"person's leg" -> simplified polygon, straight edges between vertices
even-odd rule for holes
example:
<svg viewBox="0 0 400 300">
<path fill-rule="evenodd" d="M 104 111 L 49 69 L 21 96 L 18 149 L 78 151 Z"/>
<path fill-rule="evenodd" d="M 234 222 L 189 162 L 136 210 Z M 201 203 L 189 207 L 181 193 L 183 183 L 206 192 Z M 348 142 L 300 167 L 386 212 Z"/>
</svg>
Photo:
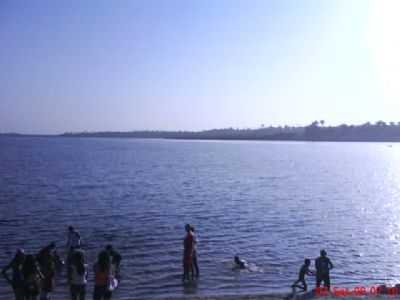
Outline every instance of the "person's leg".
<svg viewBox="0 0 400 300">
<path fill-rule="evenodd" d="M 48 300 L 48 292 L 46 290 L 42 289 L 40 293 L 40 300 Z"/>
<path fill-rule="evenodd" d="M 71 284 L 70 289 L 71 300 L 77 300 L 78 298 L 77 289 L 76 285 L 72 285 Z"/>
<path fill-rule="evenodd" d="M 189 265 L 189 271 L 191 275 L 191 280 L 194 280 L 194 275 L 193 264 L 193 260 Z"/>
<path fill-rule="evenodd" d="M 182 280 L 188 280 L 189 282 L 190 278 L 190 273 L 192 270 L 192 261 L 187 258 L 185 258 L 184 263 L 184 277 L 183 275 L 184 279 Z"/>
<path fill-rule="evenodd" d="M 328 290 L 329 292 L 330 288 L 330 276 L 328 275 L 326 275 L 324 279 L 324 285 Z"/>
<path fill-rule="evenodd" d="M 307 287 L 308 288 L 305 280 L 303 278 L 302 282 L 303 286 L 303 290 L 306 291 L 307 291 Z"/>
<path fill-rule="evenodd" d="M 85 300 L 86 296 L 86 285 L 83 285 L 80 287 L 79 300 Z"/>
<path fill-rule="evenodd" d="M 297 280 L 292 284 L 292 288 L 298 287 L 299 280 Z"/>
<path fill-rule="evenodd" d="M 194 254 L 193 259 L 193 264 L 195 272 L 195 275 L 198 279 L 199 275 L 199 269 L 197 259 L 197 254 Z"/>
<path fill-rule="evenodd" d="M 99 286 L 95 286 L 94 289 L 93 296 L 93 300 L 101 300 L 102 295 L 101 295 L 100 291 L 100 287 Z"/>
<path fill-rule="evenodd" d="M 186 263 L 184 260 L 183 267 L 183 273 L 182 280 L 185 281 L 187 279 L 188 275 L 188 268 Z"/>
<path fill-rule="evenodd" d="M 317 275 L 316 278 L 316 287 L 319 288 L 320 288 L 321 282 L 322 280 L 320 275 Z"/>
<path fill-rule="evenodd" d="M 110 291 L 105 291 L 104 295 L 104 299 L 106 300 L 110 300 L 112 297 L 112 292 Z"/>
<path fill-rule="evenodd" d="M 13 290 L 15 298 L 15 300 L 24 300 L 24 291 L 22 287 L 14 286 L 13 285 Z"/>
</svg>

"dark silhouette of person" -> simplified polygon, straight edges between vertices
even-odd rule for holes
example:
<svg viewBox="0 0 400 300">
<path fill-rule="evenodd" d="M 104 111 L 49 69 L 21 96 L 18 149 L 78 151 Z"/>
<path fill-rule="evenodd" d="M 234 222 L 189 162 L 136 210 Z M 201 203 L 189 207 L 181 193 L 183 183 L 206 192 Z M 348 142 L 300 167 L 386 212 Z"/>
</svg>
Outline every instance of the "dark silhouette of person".
<svg viewBox="0 0 400 300">
<path fill-rule="evenodd" d="M 311 262 L 311 260 L 309 259 L 305 259 L 303 264 L 300 269 L 298 279 L 293 283 L 292 288 L 299 288 L 303 291 L 307 291 L 307 285 L 305 279 L 305 275 L 313 275 L 315 274 L 311 271 L 309 269 Z"/>
<path fill-rule="evenodd" d="M 325 250 L 321 250 L 320 253 L 320 257 L 319 257 L 315 260 L 316 276 L 316 287 L 319 288 L 323 280 L 324 284 L 324 287 L 330 290 L 330 270 L 334 267 L 332 263 L 328 257 L 327 258 L 327 253 Z"/>
<path fill-rule="evenodd" d="M 24 292 L 25 300 L 36 300 L 40 292 L 40 284 L 44 277 L 40 270 L 39 270 L 37 262 L 34 255 L 27 255 L 25 259 L 24 263 L 22 267 L 22 271 L 24 283 Z"/>
<path fill-rule="evenodd" d="M 56 248 L 56 244 L 53 242 L 48 245 L 39 251 L 39 252 L 36 256 L 37 263 L 39 264 L 40 270 L 44 277 L 41 283 L 41 294 L 40 299 L 46 299 L 50 298 L 49 295 L 53 290 L 55 286 L 55 280 L 57 260 Z"/>
<path fill-rule="evenodd" d="M 247 262 L 244 260 L 239 258 L 239 256 L 234 256 L 234 260 L 235 266 L 234 268 L 245 269 L 247 268 Z"/>
<path fill-rule="evenodd" d="M 119 268 L 122 258 L 121 254 L 117 251 L 115 249 L 111 244 L 107 244 L 109 245 L 106 245 L 105 251 L 110 255 L 111 261 L 114 265 L 115 263 L 118 268 Z"/>
<path fill-rule="evenodd" d="M 105 250 L 108 254 L 110 256 L 111 262 L 111 266 L 112 264 L 114 274 L 116 278 L 120 279 L 120 266 L 122 258 L 121 254 L 110 244 L 108 244 L 105 249 Z"/>
<path fill-rule="evenodd" d="M 193 252 L 194 238 L 192 233 L 190 224 L 186 224 L 185 226 L 186 234 L 183 244 L 184 244 L 183 263 L 183 276 L 182 280 L 184 281 L 186 280 L 190 280 L 189 275 L 190 272 L 193 281 Z"/>
<path fill-rule="evenodd" d="M 196 278 L 200 277 L 199 276 L 199 270 L 197 258 L 197 245 L 198 241 L 195 234 L 195 229 L 192 225 L 191 227 L 191 231 L 193 236 L 193 259 L 192 257 L 193 262 L 193 266 L 195 273 Z"/>
<path fill-rule="evenodd" d="M 13 259 L 6 267 L 2 269 L 1 273 L 7 281 L 12 287 L 14 292 L 15 300 L 25 300 L 24 291 L 24 281 L 22 272 L 22 268 L 24 264 L 25 258 L 25 253 L 23 249 L 18 249 Z M 12 277 L 10 278 L 7 272 L 11 269 L 12 271 Z"/>
</svg>

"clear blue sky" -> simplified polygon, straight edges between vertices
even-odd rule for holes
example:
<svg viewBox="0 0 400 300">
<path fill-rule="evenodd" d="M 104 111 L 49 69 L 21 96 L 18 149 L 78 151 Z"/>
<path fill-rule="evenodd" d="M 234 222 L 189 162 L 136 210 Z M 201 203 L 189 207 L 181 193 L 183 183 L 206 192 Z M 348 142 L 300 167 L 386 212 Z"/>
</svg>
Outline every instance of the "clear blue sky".
<svg viewBox="0 0 400 300">
<path fill-rule="evenodd" d="M 55 1 L 26 1 L 2 0 L 0 4 L 0 132 L 47 133 L 61 133 L 67 131 L 133 130 L 140 129 L 196 130 L 227 127 L 257 127 L 261 124 L 272 125 L 305 125 L 316 119 L 325 119 L 328 124 L 357 123 L 382 119 L 386 121 L 399 121 L 400 79 L 400 43 L 398 32 L 400 26 L 396 13 L 400 7 L 395 1 L 342 0 L 326 1 L 211 0 Z"/>
</svg>

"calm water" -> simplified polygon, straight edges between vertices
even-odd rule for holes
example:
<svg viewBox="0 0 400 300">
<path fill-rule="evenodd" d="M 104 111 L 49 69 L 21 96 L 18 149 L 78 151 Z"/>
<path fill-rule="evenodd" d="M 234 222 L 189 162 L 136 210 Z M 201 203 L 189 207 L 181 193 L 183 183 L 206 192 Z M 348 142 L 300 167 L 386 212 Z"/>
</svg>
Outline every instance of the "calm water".
<svg viewBox="0 0 400 300">
<path fill-rule="evenodd" d="M 321 248 L 326 248 L 336 268 L 331 272 L 334 285 L 367 285 L 385 282 L 396 283 L 400 276 L 400 146 L 375 143 L 327 143 L 176 141 L 118 139 L 41 138 L 0 138 L 0 264 L 5 266 L 17 247 L 23 247 L 28 252 L 36 252 L 40 247 L 53 240 L 59 244 L 62 254 L 68 224 L 76 225 L 83 237 L 89 263 L 93 264 L 97 252 L 108 243 L 113 243 L 123 256 L 123 280 L 114 299 L 154 299 L 158 297 L 188 294 L 270 293 L 287 290 L 305 257 L 316 258 Z M 183 229 L 185 223 L 194 223 L 199 240 L 198 253 L 201 275 L 197 286 L 183 287 L 181 283 L 181 264 Z M 236 253 L 255 265 L 254 272 L 233 272 L 229 263 Z M 60 274 L 56 290 L 57 300 L 68 294 L 64 274 Z M 0 280 L 0 299 L 10 299 L 10 288 Z"/>
</svg>

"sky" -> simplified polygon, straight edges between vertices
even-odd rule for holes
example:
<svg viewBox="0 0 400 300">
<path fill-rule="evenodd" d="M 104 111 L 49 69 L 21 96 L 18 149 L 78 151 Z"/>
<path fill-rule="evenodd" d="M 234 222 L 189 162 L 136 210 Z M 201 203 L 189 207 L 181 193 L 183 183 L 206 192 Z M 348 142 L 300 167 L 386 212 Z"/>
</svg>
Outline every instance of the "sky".
<svg viewBox="0 0 400 300">
<path fill-rule="evenodd" d="M 332 125 L 347 123 L 359 124 L 369 121 L 399 121 L 400 77 L 400 18 L 396 18 L 400 7 L 400 1 L 394 0 L 209 0 L 55 1 L 1 0 L 0 8 L 0 132 L 38 133 L 51 134 L 82 131 L 177 130 L 201 130 L 215 128 L 256 128 L 262 125 L 308 125 L 314 120 L 323 120 Z"/>
</svg>

